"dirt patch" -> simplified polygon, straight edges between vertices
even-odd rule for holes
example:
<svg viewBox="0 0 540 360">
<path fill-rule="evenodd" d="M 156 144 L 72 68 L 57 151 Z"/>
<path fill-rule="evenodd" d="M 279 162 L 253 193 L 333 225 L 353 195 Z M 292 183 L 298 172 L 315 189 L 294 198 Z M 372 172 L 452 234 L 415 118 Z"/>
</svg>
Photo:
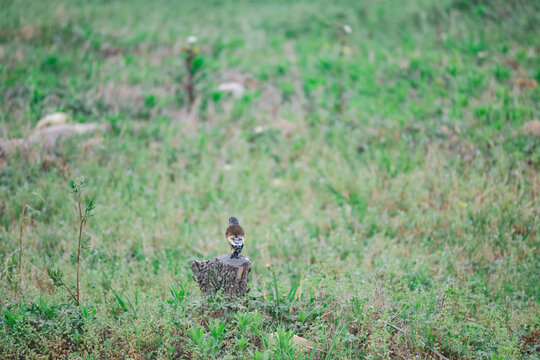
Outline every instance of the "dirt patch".
<svg viewBox="0 0 540 360">
<path fill-rule="evenodd" d="M 522 127 L 522 132 L 526 135 L 531 135 L 540 136 L 540 121 L 538 120 L 534 120 L 532 121 L 526 122 Z"/>
</svg>

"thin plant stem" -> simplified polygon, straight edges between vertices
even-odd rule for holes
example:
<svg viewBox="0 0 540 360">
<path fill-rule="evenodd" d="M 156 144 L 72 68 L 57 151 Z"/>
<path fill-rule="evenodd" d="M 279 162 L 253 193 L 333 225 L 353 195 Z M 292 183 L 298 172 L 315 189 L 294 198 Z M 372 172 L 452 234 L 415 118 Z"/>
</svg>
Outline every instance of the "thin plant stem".
<svg viewBox="0 0 540 360">
<path fill-rule="evenodd" d="M 26 206 L 26 202 L 25 202 L 20 216 L 19 235 L 19 272 L 21 283 L 22 281 L 22 237 L 24 221 Z"/>
<path fill-rule="evenodd" d="M 62 285 L 74 300 L 76 303 L 78 307 L 80 303 L 77 296 L 75 296 L 75 295 L 63 281 L 61 281 L 61 283 Z"/>
<path fill-rule="evenodd" d="M 80 263 L 81 247 L 82 231 L 84 219 L 82 214 L 80 192 L 76 197 L 78 205 L 80 223 L 79 230 L 78 244 L 77 267 L 76 289 L 77 299 L 77 305 L 81 304 L 80 303 Z"/>
<path fill-rule="evenodd" d="M 20 217 L 19 232 L 19 261 L 18 265 L 19 269 L 19 292 L 23 293 L 22 292 L 23 275 L 22 272 L 22 251 L 23 253 L 22 244 L 22 239 L 24 220 L 26 208 L 26 202 L 25 200 Z"/>
</svg>

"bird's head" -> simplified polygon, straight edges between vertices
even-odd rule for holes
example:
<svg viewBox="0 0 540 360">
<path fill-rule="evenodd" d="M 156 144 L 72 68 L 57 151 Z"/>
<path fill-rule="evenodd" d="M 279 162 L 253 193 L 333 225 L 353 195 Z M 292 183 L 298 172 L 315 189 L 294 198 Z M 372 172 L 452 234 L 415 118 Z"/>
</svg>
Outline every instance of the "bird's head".
<svg viewBox="0 0 540 360">
<path fill-rule="evenodd" d="M 235 217 L 230 217 L 229 220 L 229 226 L 235 225 L 239 225 L 239 222 L 237 218 Z"/>
</svg>

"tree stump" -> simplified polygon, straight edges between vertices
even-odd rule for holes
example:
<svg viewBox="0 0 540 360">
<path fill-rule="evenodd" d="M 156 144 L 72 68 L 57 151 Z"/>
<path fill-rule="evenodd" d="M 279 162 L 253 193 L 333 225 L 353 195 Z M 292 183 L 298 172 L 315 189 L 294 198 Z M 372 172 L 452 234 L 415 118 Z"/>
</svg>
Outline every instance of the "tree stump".
<svg viewBox="0 0 540 360">
<path fill-rule="evenodd" d="M 251 261 L 245 256 L 240 253 L 239 258 L 231 259 L 231 254 L 226 254 L 220 256 L 213 260 L 194 261 L 191 266 L 193 273 L 193 279 L 197 281 L 201 291 L 205 297 L 213 297 L 220 290 L 224 293 L 226 297 L 230 299 L 234 298 L 241 297 L 249 291 L 247 287 L 248 283 L 248 275 L 251 270 Z"/>
</svg>

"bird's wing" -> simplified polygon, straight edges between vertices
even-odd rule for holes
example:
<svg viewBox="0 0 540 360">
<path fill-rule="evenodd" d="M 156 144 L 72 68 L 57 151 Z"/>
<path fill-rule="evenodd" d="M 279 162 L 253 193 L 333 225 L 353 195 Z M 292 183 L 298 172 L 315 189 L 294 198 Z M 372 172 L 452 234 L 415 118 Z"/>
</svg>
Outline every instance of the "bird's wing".
<svg viewBox="0 0 540 360">
<path fill-rule="evenodd" d="M 238 236 L 234 236 L 236 237 L 232 237 L 228 238 L 230 244 L 237 246 L 243 245 L 244 241 L 244 237 Z"/>
</svg>

